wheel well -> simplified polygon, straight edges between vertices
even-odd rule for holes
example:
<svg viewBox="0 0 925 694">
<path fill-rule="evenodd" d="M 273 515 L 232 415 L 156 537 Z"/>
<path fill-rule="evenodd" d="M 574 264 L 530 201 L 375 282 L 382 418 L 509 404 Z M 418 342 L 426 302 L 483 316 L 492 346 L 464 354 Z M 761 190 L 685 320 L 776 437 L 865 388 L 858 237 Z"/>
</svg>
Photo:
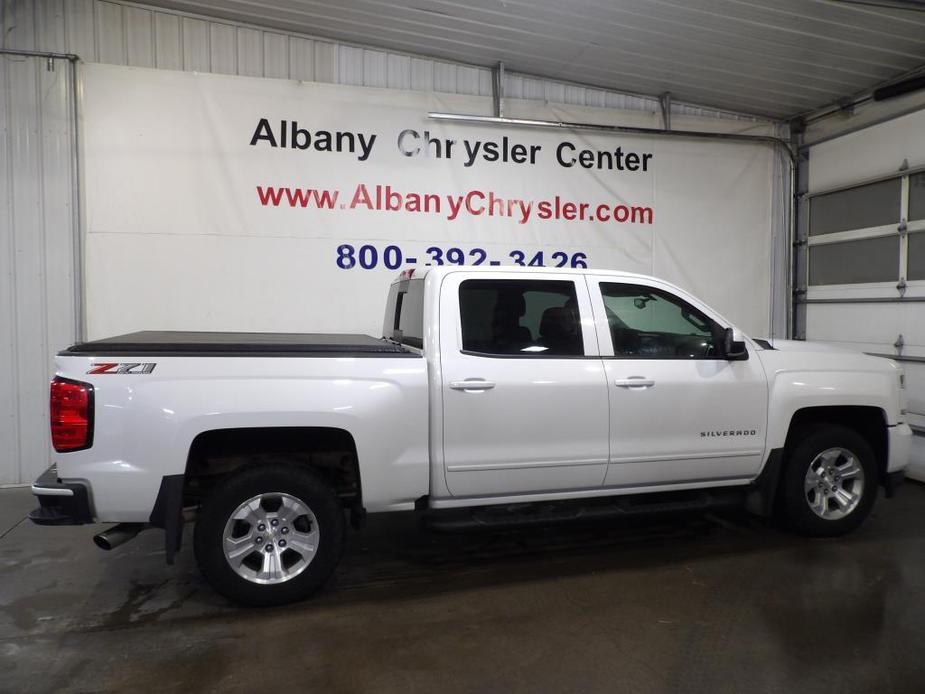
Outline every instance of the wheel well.
<svg viewBox="0 0 925 694">
<path fill-rule="evenodd" d="M 355 506 L 361 504 L 361 486 L 355 441 L 350 433 L 341 429 L 322 427 L 270 427 L 266 428 L 245 428 L 212 430 L 199 434 L 191 444 L 186 466 L 184 496 L 184 506 L 197 506 L 217 481 L 244 465 L 280 463 L 303 465 L 316 471 L 328 481 L 346 505 Z"/>
<path fill-rule="evenodd" d="M 882 481 L 885 475 L 888 458 L 888 438 L 885 414 L 880 408 L 869 406 L 827 406 L 805 408 L 797 411 L 792 418 L 785 447 L 788 452 L 795 446 L 799 439 L 801 431 L 824 424 L 836 424 L 848 427 L 863 436 L 870 445 L 876 457 Z"/>
</svg>

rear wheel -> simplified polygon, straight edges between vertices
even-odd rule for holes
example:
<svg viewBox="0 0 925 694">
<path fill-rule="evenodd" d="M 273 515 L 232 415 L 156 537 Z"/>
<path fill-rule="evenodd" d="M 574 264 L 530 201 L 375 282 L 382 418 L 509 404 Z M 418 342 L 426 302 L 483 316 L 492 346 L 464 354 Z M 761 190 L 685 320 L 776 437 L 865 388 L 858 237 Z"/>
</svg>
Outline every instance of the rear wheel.
<svg viewBox="0 0 925 694">
<path fill-rule="evenodd" d="M 798 532 L 812 536 L 836 536 L 849 532 L 861 524 L 870 512 L 876 499 L 878 482 L 876 459 L 868 442 L 855 431 L 839 425 L 824 425 L 807 431 L 792 450 L 783 472 L 779 497 L 781 515 L 789 527 Z"/>
<path fill-rule="evenodd" d="M 340 559 L 344 543 L 344 514 L 336 494 L 325 481 L 311 471 L 296 466 L 272 465 L 250 467 L 233 474 L 215 486 L 201 509 L 194 533 L 194 549 L 199 569 L 213 588 L 233 601 L 250 605 L 278 605 L 307 598 L 326 582 Z"/>
</svg>

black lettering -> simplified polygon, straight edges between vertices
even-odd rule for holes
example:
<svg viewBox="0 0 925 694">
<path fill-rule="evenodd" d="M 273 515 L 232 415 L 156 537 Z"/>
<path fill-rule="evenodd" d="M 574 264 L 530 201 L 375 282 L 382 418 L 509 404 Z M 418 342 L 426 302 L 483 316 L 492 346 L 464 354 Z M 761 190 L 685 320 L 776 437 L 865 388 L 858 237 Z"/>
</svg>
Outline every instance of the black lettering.
<svg viewBox="0 0 925 694">
<path fill-rule="evenodd" d="M 622 171 L 624 170 L 623 159 L 624 154 L 621 147 L 617 147 L 614 153 L 616 160 L 616 166 L 617 170 Z"/>
<path fill-rule="evenodd" d="M 431 136 L 429 131 L 424 131 L 424 138 L 426 142 L 425 156 L 430 156 L 431 148 L 432 147 L 435 158 L 443 158 L 442 141 Z"/>
<path fill-rule="evenodd" d="M 303 150 L 309 148 L 311 141 L 311 136 L 307 130 L 299 128 L 296 121 L 291 121 L 291 147 Z"/>
<path fill-rule="evenodd" d="M 574 156 L 568 160 L 563 159 L 563 155 L 567 156 L 575 151 L 575 146 L 566 140 L 558 145 L 556 152 L 556 156 L 558 163 L 562 166 L 567 168 L 573 166 L 575 162 Z M 564 150 L 569 150 L 568 154 L 565 154 Z"/>
<path fill-rule="evenodd" d="M 336 150 L 339 152 L 345 151 L 343 145 L 344 141 L 347 141 L 349 150 L 352 154 L 355 150 L 355 142 L 353 133 L 349 132 L 342 132 L 340 131 L 336 133 Z"/>
<path fill-rule="evenodd" d="M 400 152 L 405 156 L 410 157 L 416 155 L 420 152 L 420 147 L 417 143 L 420 137 L 419 133 L 412 129 L 405 129 L 398 135 L 397 145 Z M 411 138 L 414 142 L 414 148 L 405 148 L 405 138 Z"/>
<path fill-rule="evenodd" d="M 478 140 L 471 144 L 469 140 L 464 140 L 464 146 L 466 153 L 467 160 L 464 164 L 465 167 L 471 167 L 476 159 L 481 144 Z"/>
<path fill-rule="evenodd" d="M 319 151 L 324 151 L 328 152 L 332 151 L 332 137 L 330 132 L 326 131 L 318 131 L 315 135 L 315 141 L 314 148 Z"/>
<path fill-rule="evenodd" d="M 255 146 L 259 140 L 264 140 L 268 141 L 271 147 L 277 147 L 277 142 L 267 119 L 265 118 L 261 118 L 250 142 L 250 146 Z"/>
<path fill-rule="evenodd" d="M 376 134 L 370 134 L 368 141 L 363 133 L 359 133 L 357 136 L 362 152 L 358 159 L 360 161 L 366 161 L 370 155 L 377 136 Z"/>
</svg>

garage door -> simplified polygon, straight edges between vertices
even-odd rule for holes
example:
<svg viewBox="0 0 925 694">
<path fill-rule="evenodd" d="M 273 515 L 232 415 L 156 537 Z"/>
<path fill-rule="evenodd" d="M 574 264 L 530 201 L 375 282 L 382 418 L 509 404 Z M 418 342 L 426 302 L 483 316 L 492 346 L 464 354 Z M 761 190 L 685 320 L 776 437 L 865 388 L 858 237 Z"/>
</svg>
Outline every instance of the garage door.
<svg viewBox="0 0 925 694">
<path fill-rule="evenodd" d="M 919 434 L 925 434 L 925 171 L 911 170 L 864 183 L 816 193 L 809 197 L 806 339 L 830 342 L 873 354 L 888 356 L 902 363 L 906 373 L 909 421 Z M 924 439 L 918 436 L 917 449 L 921 450 Z"/>
</svg>

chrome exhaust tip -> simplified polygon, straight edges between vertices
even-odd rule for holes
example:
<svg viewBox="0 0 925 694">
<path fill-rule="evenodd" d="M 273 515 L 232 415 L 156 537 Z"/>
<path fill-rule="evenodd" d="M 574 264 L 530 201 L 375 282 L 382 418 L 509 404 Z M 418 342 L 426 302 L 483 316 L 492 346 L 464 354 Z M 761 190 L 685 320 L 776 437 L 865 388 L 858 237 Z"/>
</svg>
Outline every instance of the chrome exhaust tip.
<svg viewBox="0 0 925 694">
<path fill-rule="evenodd" d="M 93 537 L 93 541 L 99 548 L 109 551 L 119 546 L 132 539 L 142 530 L 147 526 L 143 523 L 120 523 L 104 531 L 97 534 Z"/>
</svg>

